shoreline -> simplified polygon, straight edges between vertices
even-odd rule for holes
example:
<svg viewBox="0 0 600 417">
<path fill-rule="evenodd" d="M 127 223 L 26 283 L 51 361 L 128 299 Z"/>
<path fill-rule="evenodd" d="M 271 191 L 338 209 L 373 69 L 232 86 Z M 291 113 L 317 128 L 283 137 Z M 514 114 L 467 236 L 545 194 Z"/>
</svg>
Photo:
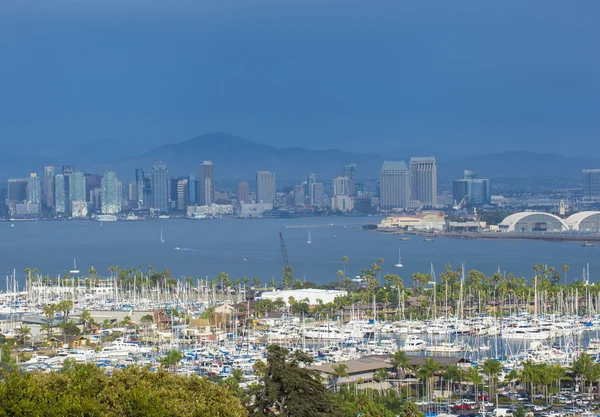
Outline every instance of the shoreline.
<svg viewBox="0 0 600 417">
<path fill-rule="evenodd" d="M 434 233 L 417 231 L 407 232 L 396 230 L 378 230 L 379 233 L 411 236 L 428 237 L 439 237 L 459 239 L 510 240 L 530 240 L 560 242 L 581 242 L 600 243 L 600 234 L 580 235 L 559 234 L 561 233 L 551 234 L 522 233 L 516 232 L 444 232 Z"/>
</svg>

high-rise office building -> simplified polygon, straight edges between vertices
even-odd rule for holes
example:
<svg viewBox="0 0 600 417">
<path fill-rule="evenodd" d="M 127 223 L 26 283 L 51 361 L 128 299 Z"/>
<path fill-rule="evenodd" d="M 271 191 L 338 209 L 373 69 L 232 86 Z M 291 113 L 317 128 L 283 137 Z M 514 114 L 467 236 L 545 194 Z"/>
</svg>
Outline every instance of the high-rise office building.
<svg viewBox="0 0 600 417">
<path fill-rule="evenodd" d="M 333 196 L 338 195 L 350 195 L 350 181 L 348 177 L 344 176 L 340 176 L 338 177 L 333 179 Z"/>
<path fill-rule="evenodd" d="M 131 181 L 128 185 L 128 199 L 130 203 L 130 207 L 135 209 L 138 208 L 138 194 L 137 190 L 138 182 L 134 180 L 135 181 Z"/>
<path fill-rule="evenodd" d="M 306 184 L 304 182 L 303 184 L 299 184 L 294 187 L 294 201 L 293 199 L 294 206 L 303 206 L 305 203 Z"/>
<path fill-rule="evenodd" d="M 211 205 L 214 201 L 214 171 L 212 162 L 208 161 L 204 161 L 201 165 L 200 170 L 200 205 Z"/>
<path fill-rule="evenodd" d="M 256 195 L 256 203 L 274 203 L 276 196 L 276 182 L 275 173 L 267 171 L 258 171 L 256 175 L 257 190 Z"/>
<path fill-rule="evenodd" d="M 410 169 L 411 201 L 417 201 L 424 205 L 433 205 L 437 203 L 437 174 L 436 159 L 433 157 L 413 157 L 410 161 Z"/>
<path fill-rule="evenodd" d="M 12 178 L 8 179 L 7 194 L 7 201 L 12 202 L 22 202 L 27 200 L 27 189 L 28 179 L 16 179 Z"/>
<path fill-rule="evenodd" d="M 121 200 L 119 182 L 116 173 L 113 171 L 107 171 L 102 178 L 101 183 L 101 210 L 102 214 L 118 214 L 121 210 Z"/>
<path fill-rule="evenodd" d="M 348 195 L 352 196 L 356 195 L 356 164 L 352 164 L 344 166 L 343 172 L 343 176 L 347 178 L 348 180 Z"/>
<path fill-rule="evenodd" d="M 404 161 L 385 161 L 380 172 L 380 208 L 384 211 L 390 211 L 394 209 L 406 209 L 410 198 L 410 191 L 409 170 Z"/>
<path fill-rule="evenodd" d="M 62 165 L 61 169 L 64 180 L 64 188 L 66 203 L 67 210 L 70 210 L 70 204 L 69 200 L 70 192 L 70 176 L 76 171 L 75 166 L 71 165 Z"/>
<path fill-rule="evenodd" d="M 316 183 L 316 174 L 309 174 L 306 184 L 305 193 L 305 203 L 309 205 L 313 205 L 314 203 L 314 186 Z"/>
<path fill-rule="evenodd" d="M 168 169 L 166 164 L 161 161 L 157 161 L 152 166 L 152 209 L 161 212 L 167 212 L 169 205 L 169 196 Z"/>
<path fill-rule="evenodd" d="M 177 210 L 181 211 L 185 211 L 189 203 L 189 194 L 188 177 L 184 178 L 180 178 L 177 183 Z"/>
<path fill-rule="evenodd" d="M 51 166 L 44 167 L 43 186 L 43 202 L 45 206 L 50 208 L 54 206 L 54 191 L 55 171 L 55 167 Z"/>
<path fill-rule="evenodd" d="M 596 202 L 600 201 L 600 169 L 584 169 L 583 172 L 583 194 L 584 202 Z"/>
<path fill-rule="evenodd" d="M 192 175 L 191 174 L 188 178 L 188 205 L 195 205 L 196 203 L 196 177 Z"/>
<path fill-rule="evenodd" d="M 463 179 L 453 181 L 453 198 L 456 205 L 461 205 L 474 206 L 487 204 L 491 204 L 491 192 L 489 179 L 478 178 L 477 174 L 473 171 L 465 169 Z"/>
<path fill-rule="evenodd" d="M 84 175 L 81 171 L 75 171 L 69 175 L 69 201 L 71 205 L 73 201 L 79 201 L 86 202 L 86 183 Z"/>
<path fill-rule="evenodd" d="M 248 204 L 249 202 L 249 186 L 248 182 L 238 182 L 237 187 L 237 200 L 238 204 Z"/>
<path fill-rule="evenodd" d="M 313 205 L 318 207 L 322 207 L 326 205 L 326 201 L 325 196 L 324 187 L 322 183 L 314 183 L 313 188 L 312 186 L 313 194 L 313 198 L 312 196 L 313 204 L 312 202 Z"/>
<path fill-rule="evenodd" d="M 65 191 L 65 178 L 63 174 L 58 174 L 55 176 L 54 187 L 54 206 L 56 214 L 64 214 L 66 211 L 66 207 L 67 195 Z"/>
<path fill-rule="evenodd" d="M 135 175 L 136 191 L 137 195 L 135 197 L 132 201 L 136 201 L 136 208 L 143 208 L 147 203 L 146 199 L 145 186 L 145 180 L 144 171 L 141 169 L 135 169 Z"/>
</svg>

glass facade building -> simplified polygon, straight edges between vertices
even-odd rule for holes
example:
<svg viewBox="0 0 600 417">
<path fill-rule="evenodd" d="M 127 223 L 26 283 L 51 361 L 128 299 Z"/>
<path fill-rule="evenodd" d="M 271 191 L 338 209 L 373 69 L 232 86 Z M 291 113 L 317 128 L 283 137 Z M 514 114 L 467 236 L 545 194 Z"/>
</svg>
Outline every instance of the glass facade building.
<svg viewBox="0 0 600 417">
<path fill-rule="evenodd" d="M 121 210 L 120 188 L 116 173 L 113 171 L 107 171 L 102 178 L 101 183 L 101 210 L 102 214 L 118 214 Z"/>
<path fill-rule="evenodd" d="M 167 212 L 169 207 L 169 196 L 168 169 L 166 164 L 161 161 L 153 163 L 151 176 L 152 182 L 152 209 L 161 212 Z"/>
<path fill-rule="evenodd" d="M 471 206 L 483 205 L 491 203 L 491 191 L 489 179 L 478 178 L 476 173 L 473 171 L 465 170 L 463 179 L 453 181 L 453 197 L 455 204 L 460 204 L 464 199 L 464 204 Z"/>
<path fill-rule="evenodd" d="M 583 171 L 583 194 L 584 202 L 600 202 L 600 169 L 587 169 Z"/>
</svg>

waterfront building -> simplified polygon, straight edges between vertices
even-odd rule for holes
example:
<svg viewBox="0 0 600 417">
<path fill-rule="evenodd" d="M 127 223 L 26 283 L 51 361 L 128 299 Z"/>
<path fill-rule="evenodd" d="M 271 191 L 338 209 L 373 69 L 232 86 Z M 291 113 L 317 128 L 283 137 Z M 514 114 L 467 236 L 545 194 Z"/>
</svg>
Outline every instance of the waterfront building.
<svg viewBox="0 0 600 417">
<path fill-rule="evenodd" d="M 600 202 L 600 169 L 584 169 L 583 172 L 583 196 L 584 202 Z"/>
<path fill-rule="evenodd" d="M 121 199 L 119 191 L 119 184 L 116 173 L 113 171 L 106 171 L 101 181 L 101 210 L 102 214 L 118 214 L 121 210 Z"/>
<path fill-rule="evenodd" d="M 343 167 L 343 176 L 347 178 L 348 180 L 348 195 L 352 196 L 356 195 L 356 164 L 350 164 Z"/>
<path fill-rule="evenodd" d="M 249 186 L 248 182 L 238 182 L 237 187 L 237 199 L 238 205 L 244 204 L 248 204 L 250 202 L 249 199 Z"/>
<path fill-rule="evenodd" d="M 534 233 L 545 232 L 562 232 L 568 230 L 569 228 L 566 222 L 559 217 L 553 214 L 541 212 L 521 212 L 519 213 L 511 214 L 502 221 L 499 225 L 500 230 L 508 232 Z"/>
<path fill-rule="evenodd" d="M 437 174 L 436 159 L 433 157 L 414 157 L 410 159 L 410 179 L 411 201 L 417 201 L 423 205 L 429 206 L 437 204 Z"/>
<path fill-rule="evenodd" d="M 71 217 L 74 218 L 83 218 L 87 217 L 88 213 L 87 206 L 87 202 L 83 200 L 72 200 L 71 203 Z"/>
<path fill-rule="evenodd" d="M 69 207 L 72 208 L 73 207 L 72 202 L 75 201 L 81 201 L 86 202 L 86 186 L 84 174 L 80 171 L 75 171 L 70 174 L 68 178 L 69 188 Z"/>
<path fill-rule="evenodd" d="M 347 196 L 351 195 L 350 192 L 350 181 L 348 177 L 344 176 L 339 176 L 333 179 L 333 196 L 342 195 L 347 195 Z"/>
<path fill-rule="evenodd" d="M 205 161 L 201 164 L 200 171 L 200 191 L 199 195 L 200 199 L 199 201 L 200 205 L 211 205 L 214 201 L 214 169 L 213 165 L 211 161 Z"/>
<path fill-rule="evenodd" d="M 65 178 L 63 174 L 58 174 L 55 176 L 54 187 L 54 206 L 56 214 L 64 214 L 66 211 L 66 204 L 67 196 L 65 192 Z"/>
<path fill-rule="evenodd" d="M 54 206 L 54 190 L 55 172 L 55 168 L 52 166 L 44 166 L 43 187 L 43 198 L 42 200 L 46 207 L 50 208 Z"/>
<path fill-rule="evenodd" d="M 261 217 L 264 213 L 273 209 L 273 203 L 241 203 L 239 217 L 248 218 Z"/>
<path fill-rule="evenodd" d="M 588 233 L 595 233 L 600 232 L 600 211 L 584 211 L 573 214 L 566 219 L 565 222 L 570 230 L 573 230 Z"/>
<path fill-rule="evenodd" d="M 393 215 L 386 218 L 381 221 L 378 227 L 382 229 L 390 229 L 401 228 L 414 231 L 441 231 L 445 230 L 446 224 L 445 214 L 443 212 L 432 211 L 428 212 L 423 212 L 412 215 Z"/>
<path fill-rule="evenodd" d="M 453 198 L 456 205 L 466 204 L 468 206 L 474 206 L 487 204 L 491 204 L 491 192 L 489 179 L 478 178 L 477 174 L 473 171 L 465 169 L 463 179 L 453 181 Z"/>
<path fill-rule="evenodd" d="M 320 289 L 299 289 L 295 290 L 284 290 L 266 291 L 261 294 L 261 299 L 269 299 L 274 301 L 280 298 L 288 304 L 291 297 L 295 300 L 306 300 L 309 305 L 325 304 L 334 302 L 337 297 L 343 297 L 347 295 L 347 291 Z"/>
<path fill-rule="evenodd" d="M 168 191 L 169 187 L 168 178 L 168 169 L 166 163 L 159 161 L 152 164 L 152 172 L 151 176 L 152 180 L 152 201 L 151 208 L 156 211 L 161 212 L 167 212 L 169 205 L 169 196 Z"/>
<path fill-rule="evenodd" d="M 390 211 L 396 209 L 406 209 L 410 198 L 410 193 L 409 170 L 404 161 L 385 161 L 380 172 L 380 208 L 384 211 Z"/>
<path fill-rule="evenodd" d="M 274 173 L 267 171 L 258 171 L 256 174 L 256 184 L 257 189 L 256 194 L 256 203 L 270 203 L 272 204 L 275 200 L 276 194 L 276 178 Z"/>
</svg>

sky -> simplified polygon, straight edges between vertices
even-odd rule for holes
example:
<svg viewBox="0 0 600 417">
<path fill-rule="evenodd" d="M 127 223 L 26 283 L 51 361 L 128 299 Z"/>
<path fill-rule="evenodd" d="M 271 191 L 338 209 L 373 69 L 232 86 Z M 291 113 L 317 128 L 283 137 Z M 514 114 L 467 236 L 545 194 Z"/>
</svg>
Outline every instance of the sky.
<svg viewBox="0 0 600 417">
<path fill-rule="evenodd" d="M 581 156 L 600 151 L 600 56 L 598 52 L 600 3 L 596 0 L 569 2 L 554 0 L 464 1 L 342 0 L 3 0 L 0 6 L 0 142 L 5 153 L 55 155 L 90 142 L 112 140 L 137 153 L 209 132 L 228 132 L 256 142 L 280 147 L 341 148 L 351 151 L 380 153 L 409 150 L 437 155 L 473 155 L 509 150 L 525 150 Z"/>
</svg>

